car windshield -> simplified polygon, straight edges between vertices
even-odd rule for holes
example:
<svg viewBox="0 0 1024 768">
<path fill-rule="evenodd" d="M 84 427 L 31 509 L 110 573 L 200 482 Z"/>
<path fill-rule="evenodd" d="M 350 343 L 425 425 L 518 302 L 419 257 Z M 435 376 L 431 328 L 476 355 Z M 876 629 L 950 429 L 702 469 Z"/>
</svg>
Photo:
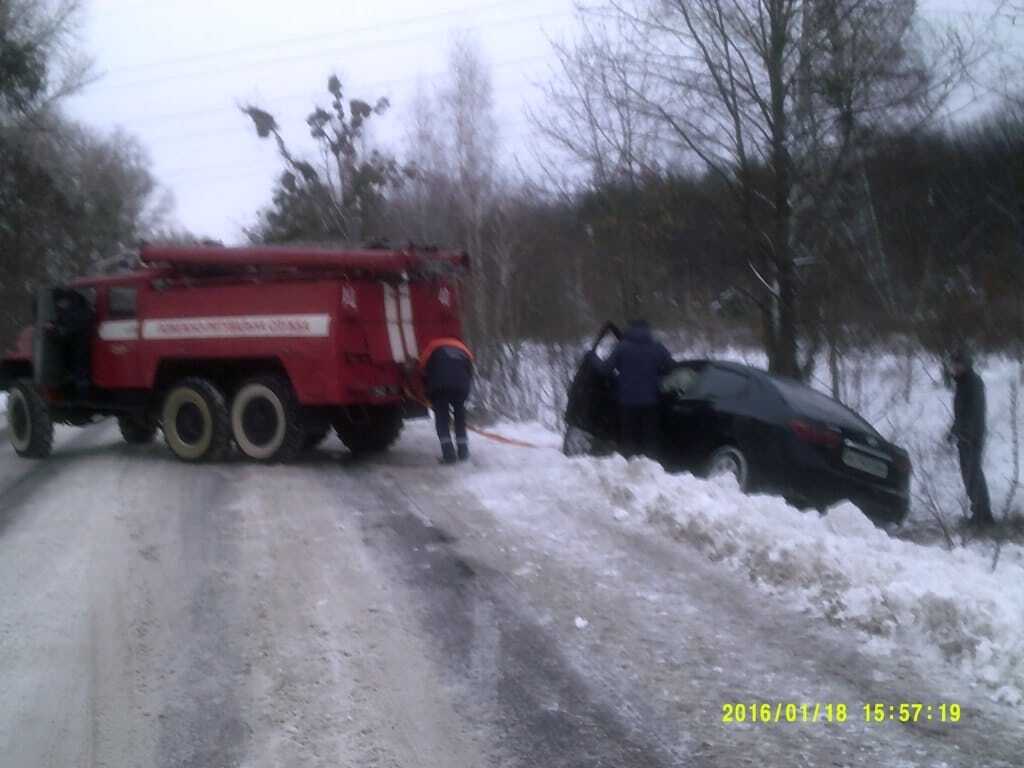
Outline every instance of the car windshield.
<svg viewBox="0 0 1024 768">
<path fill-rule="evenodd" d="M 801 383 L 780 378 L 772 378 L 772 382 L 788 405 L 802 415 L 821 421 L 866 432 L 877 437 L 877 431 L 868 422 L 844 405 L 830 397 Z"/>
</svg>

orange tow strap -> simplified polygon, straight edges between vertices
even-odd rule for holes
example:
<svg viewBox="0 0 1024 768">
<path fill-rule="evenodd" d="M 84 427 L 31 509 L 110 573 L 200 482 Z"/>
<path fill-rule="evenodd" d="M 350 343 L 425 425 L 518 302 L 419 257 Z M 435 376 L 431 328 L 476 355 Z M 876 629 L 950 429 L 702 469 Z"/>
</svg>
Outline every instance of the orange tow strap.
<svg viewBox="0 0 1024 768">
<path fill-rule="evenodd" d="M 467 429 L 481 436 L 496 442 L 513 446 L 534 449 L 540 447 L 534 444 L 509 438 L 493 433 L 489 432 L 467 425 Z"/>
<path fill-rule="evenodd" d="M 519 447 L 535 449 L 540 447 L 531 443 L 510 438 L 467 425 L 468 430 L 483 437 L 499 443 Z M 432 410 L 431 404 L 426 400 L 410 389 L 406 386 L 405 391 L 406 395 L 424 407 Z"/>
</svg>

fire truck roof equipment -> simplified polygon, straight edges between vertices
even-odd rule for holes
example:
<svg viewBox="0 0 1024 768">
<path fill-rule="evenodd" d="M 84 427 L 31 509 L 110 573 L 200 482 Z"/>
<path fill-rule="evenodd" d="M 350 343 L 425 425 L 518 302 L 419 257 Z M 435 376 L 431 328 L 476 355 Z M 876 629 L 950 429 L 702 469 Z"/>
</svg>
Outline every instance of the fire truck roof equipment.
<svg viewBox="0 0 1024 768">
<path fill-rule="evenodd" d="M 465 252 L 415 248 L 395 249 L 363 249 L 349 250 L 312 246 L 254 246 L 232 247 L 210 246 L 159 246 L 146 244 L 140 250 L 141 263 L 151 266 L 167 266 L 177 270 L 251 268 L 324 270 L 329 271 L 354 271 L 378 274 L 389 274 L 420 271 L 441 266 L 469 268 L 469 257 Z"/>
</svg>

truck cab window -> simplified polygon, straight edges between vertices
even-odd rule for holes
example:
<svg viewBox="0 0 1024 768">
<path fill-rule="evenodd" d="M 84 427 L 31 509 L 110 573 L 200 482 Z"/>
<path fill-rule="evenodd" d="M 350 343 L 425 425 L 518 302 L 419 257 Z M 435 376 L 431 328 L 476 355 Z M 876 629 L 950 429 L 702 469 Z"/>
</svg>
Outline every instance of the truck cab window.
<svg viewBox="0 0 1024 768">
<path fill-rule="evenodd" d="M 137 288 L 121 287 L 116 286 L 110 288 L 108 296 L 109 317 L 112 319 L 132 319 L 136 318 Z"/>
</svg>

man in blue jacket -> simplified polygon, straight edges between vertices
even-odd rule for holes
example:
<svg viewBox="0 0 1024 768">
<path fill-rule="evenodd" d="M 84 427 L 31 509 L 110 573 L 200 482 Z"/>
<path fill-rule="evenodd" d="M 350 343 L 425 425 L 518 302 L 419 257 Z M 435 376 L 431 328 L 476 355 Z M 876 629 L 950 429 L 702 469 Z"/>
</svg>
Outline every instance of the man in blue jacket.
<svg viewBox="0 0 1024 768">
<path fill-rule="evenodd" d="M 442 463 L 449 464 L 469 459 L 469 451 L 465 403 L 470 394 L 473 378 L 473 354 L 460 339 L 444 337 L 433 340 L 422 353 L 420 364 L 424 387 L 435 414 L 435 424 L 442 451 Z M 454 419 L 457 447 L 452 442 L 449 426 L 453 415 Z"/>
<path fill-rule="evenodd" d="M 627 457 L 641 454 L 655 459 L 659 449 L 659 379 L 670 367 L 672 359 L 667 349 L 653 337 L 649 323 L 638 319 L 628 327 L 622 339 L 604 365 L 607 372 L 616 374 L 615 390 L 619 412 L 622 452 Z"/>
</svg>

